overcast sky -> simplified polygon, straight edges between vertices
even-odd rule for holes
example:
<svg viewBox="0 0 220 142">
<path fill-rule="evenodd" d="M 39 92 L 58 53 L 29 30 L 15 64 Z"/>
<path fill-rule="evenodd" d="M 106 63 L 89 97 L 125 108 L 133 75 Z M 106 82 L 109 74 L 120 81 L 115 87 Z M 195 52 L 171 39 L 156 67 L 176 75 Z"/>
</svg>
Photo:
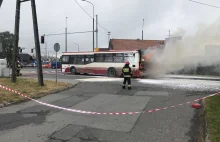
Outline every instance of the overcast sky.
<svg viewBox="0 0 220 142">
<path fill-rule="evenodd" d="M 187 0 L 89 0 L 95 5 L 95 14 L 99 15 L 99 23 L 112 33 L 110 38 L 133 39 L 141 38 L 142 23 L 142 19 L 145 19 L 144 32 L 144 39 L 161 40 L 165 39 L 168 35 L 168 30 L 171 30 L 171 34 L 179 29 L 183 29 L 189 33 L 190 31 L 194 31 L 199 23 L 211 23 L 218 19 L 220 15 L 220 9 L 213 8 L 193 3 Z M 39 31 L 39 35 L 65 32 L 65 20 L 68 16 L 68 32 L 88 31 L 92 31 L 92 19 L 76 4 L 75 0 L 36 0 Z M 26 48 L 24 52 L 30 52 L 34 46 L 33 25 L 32 23 L 31 2 L 24 2 L 21 7 L 20 36 L 19 45 Z M 7 31 L 14 32 L 14 26 L 15 8 L 16 0 L 4 0 L 4 1 L 0 10 L 0 32 Z M 86 34 L 80 34 L 68 35 L 68 51 L 77 51 L 77 46 L 73 43 L 78 43 L 81 51 L 92 51 L 92 33 L 88 33 Z M 52 51 L 54 43 L 58 42 L 61 46 L 60 55 L 65 49 L 65 35 L 59 36 L 50 36 L 45 39 L 47 43 L 48 51 Z M 108 48 L 108 40 L 107 31 L 99 26 L 99 48 Z M 92 5 L 86 2 L 82 2 L 81 0 L 77 0 L 82 7 L 92 16 Z M 200 2 L 208 3 L 213 5 L 220 6 L 220 0 L 197 0 Z M 42 56 L 45 52 L 45 45 L 41 44 Z M 55 53 L 50 52 L 51 55 Z"/>
</svg>

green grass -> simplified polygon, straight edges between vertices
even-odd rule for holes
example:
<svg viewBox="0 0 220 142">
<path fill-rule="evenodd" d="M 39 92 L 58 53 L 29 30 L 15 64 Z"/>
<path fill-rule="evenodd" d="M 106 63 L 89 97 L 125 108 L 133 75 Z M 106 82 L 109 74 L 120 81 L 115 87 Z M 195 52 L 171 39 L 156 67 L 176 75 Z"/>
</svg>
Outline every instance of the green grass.
<svg viewBox="0 0 220 142">
<path fill-rule="evenodd" d="M 26 95 L 32 98 L 39 98 L 43 96 L 48 95 L 52 92 L 56 90 L 64 89 L 65 88 L 73 86 L 71 85 L 73 84 L 58 82 L 57 85 L 55 81 L 44 81 L 44 85 L 45 84 L 43 87 L 39 86 L 37 81 L 36 79 L 32 79 L 18 78 L 16 83 L 11 83 L 11 82 L 10 78 L 0 78 L 0 85 L 3 85 Z M 14 103 L 26 100 L 27 99 L 18 95 L 0 88 L 0 104 L 3 104 Z"/>
<path fill-rule="evenodd" d="M 210 133 L 212 142 L 220 142 L 220 95 L 216 96 L 215 96 L 207 99 L 205 103 L 206 103 L 206 107 L 207 117 L 208 125 L 209 129 L 208 127 Z"/>
</svg>

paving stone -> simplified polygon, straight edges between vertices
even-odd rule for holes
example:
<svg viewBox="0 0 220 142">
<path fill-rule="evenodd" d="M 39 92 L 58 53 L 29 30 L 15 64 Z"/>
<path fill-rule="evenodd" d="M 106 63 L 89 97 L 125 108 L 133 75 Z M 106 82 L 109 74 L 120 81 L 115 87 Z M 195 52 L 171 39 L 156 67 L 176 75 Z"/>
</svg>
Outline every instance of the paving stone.
<svg viewBox="0 0 220 142">
<path fill-rule="evenodd" d="M 150 99 L 150 97 L 144 96 L 124 96 L 114 95 L 104 94 L 100 94 L 98 95 L 74 106 L 74 109 L 99 112 L 127 112 L 129 111 L 134 112 L 138 112 L 143 111 L 147 104 Z M 78 115 L 74 115 L 74 119 L 76 119 L 76 120 L 74 124 L 77 125 L 82 125 L 88 127 L 96 128 L 99 129 L 117 131 L 130 132 L 132 128 L 136 122 L 140 114 L 130 115 L 94 115 L 76 114 Z"/>
<path fill-rule="evenodd" d="M 65 127 L 59 131 L 55 133 L 50 137 L 53 139 L 57 139 L 66 141 L 69 140 L 82 130 L 85 128 L 82 126 L 73 125 L 69 125 Z"/>
</svg>

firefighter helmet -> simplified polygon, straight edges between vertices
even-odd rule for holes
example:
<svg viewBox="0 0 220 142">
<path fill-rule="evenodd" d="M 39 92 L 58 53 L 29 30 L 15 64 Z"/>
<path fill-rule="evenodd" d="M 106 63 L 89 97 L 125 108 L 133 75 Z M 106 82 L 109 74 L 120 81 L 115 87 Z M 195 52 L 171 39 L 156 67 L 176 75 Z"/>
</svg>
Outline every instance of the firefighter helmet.
<svg viewBox="0 0 220 142">
<path fill-rule="evenodd" d="M 128 61 L 126 61 L 126 64 L 129 65 L 131 63 Z"/>
</svg>

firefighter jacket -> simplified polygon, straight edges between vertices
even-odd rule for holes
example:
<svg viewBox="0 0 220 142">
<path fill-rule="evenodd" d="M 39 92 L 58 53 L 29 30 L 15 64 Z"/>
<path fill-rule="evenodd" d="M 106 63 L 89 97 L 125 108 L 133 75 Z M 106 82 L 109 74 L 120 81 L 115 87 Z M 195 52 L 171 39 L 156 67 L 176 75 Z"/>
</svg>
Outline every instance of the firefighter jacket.
<svg viewBox="0 0 220 142">
<path fill-rule="evenodd" d="M 122 69 L 123 78 L 124 77 L 131 77 L 132 76 L 132 72 L 130 67 L 128 66 L 130 65 L 125 65 Z"/>
<path fill-rule="evenodd" d="M 17 68 L 20 69 L 21 67 L 21 65 L 18 61 L 17 66 Z"/>
</svg>

